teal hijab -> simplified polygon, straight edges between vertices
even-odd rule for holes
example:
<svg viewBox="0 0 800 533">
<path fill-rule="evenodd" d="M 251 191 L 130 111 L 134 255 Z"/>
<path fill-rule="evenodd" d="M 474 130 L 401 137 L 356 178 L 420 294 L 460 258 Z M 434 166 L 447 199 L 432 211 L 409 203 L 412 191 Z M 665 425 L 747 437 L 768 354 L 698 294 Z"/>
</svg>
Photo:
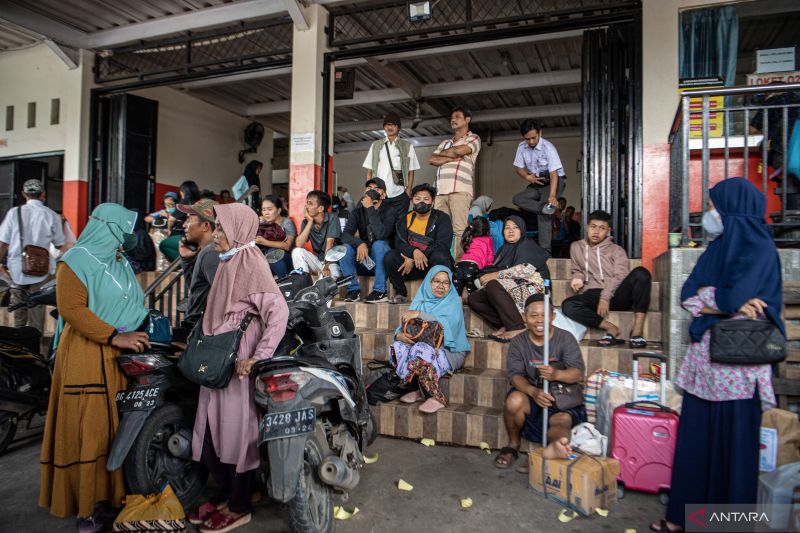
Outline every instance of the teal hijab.
<svg viewBox="0 0 800 533">
<path fill-rule="evenodd" d="M 409 309 L 428 313 L 436 317 L 437 321 L 443 325 L 444 331 L 444 346 L 452 352 L 466 352 L 470 350 L 470 345 L 467 338 L 465 329 L 463 308 L 461 299 L 452 285 L 452 272 L 446 267 L 438 265 L 430 269 L 410 305 Z M 440 272 L 447 272 L 451 283 L 449 292 L 443 297 L 439 298 L 433 293 L 431 283 L 433 279 Z"/>
<path fill-rule="evenodd" d="M 88 223 L 73 247 L 65 253 L 61 260 L 66 263 L 84 285 L 88 293 L 88 307 L 99 318 L 121 332 L 134 331 L 141 325 L 149 311 L 144 304 L 144 293 L 127 259 L 118 253 L 120 246 L 130 243 L 137 217 L 136 213 L 117 204 L 105 203 L 95 208 Z M 57 337 L 63 327 L 63 321 L 59 318 Z"/>
</svg>

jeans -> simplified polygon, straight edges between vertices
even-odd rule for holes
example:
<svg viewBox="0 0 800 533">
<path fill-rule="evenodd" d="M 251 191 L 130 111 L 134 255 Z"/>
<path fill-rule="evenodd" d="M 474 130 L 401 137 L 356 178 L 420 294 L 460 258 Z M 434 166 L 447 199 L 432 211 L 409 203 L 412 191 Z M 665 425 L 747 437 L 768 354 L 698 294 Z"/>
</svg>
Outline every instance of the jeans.
<svg viewBox="0 0 800 533">
<path fill-rule="evenodd" d="M 384 257 L 391 249 L 388 243 L 382 240 L 378 240 L 369 245 L 369 255 L 376 264 L 372 269 L 367 269 L 363 263 L 356 261 L 356 250 L 350 244 L 345 244 L 346 252 L 345 256 L 338 262 L 343 276 L 353 276 L 347 288 L 348 291 L 360 291 L 360 284 L 357 276 L 360 275 L 366 276 L 375 275 L 375 281 L 372 290 L 383 293 L 387 292 L 387 276 L 384 261 Z"/>
<path fill-rule="evenodd" d="M 385 261 L 385 267 L 392 285 L 397 295 L 408 296 L 404 280 L 423 279 L 431 267 L 438 265 L 446 266 L 447 268 L 452 269 L 453 263 L 449 252 L 438 250 L 434 251 L 428 259 L 428 267 L 422 271 L 414 267 L 405 276 L 397 271 L 404 261 L 403 256 L 399 250 L 392 250 L 386 254 Z"/>
</svg>

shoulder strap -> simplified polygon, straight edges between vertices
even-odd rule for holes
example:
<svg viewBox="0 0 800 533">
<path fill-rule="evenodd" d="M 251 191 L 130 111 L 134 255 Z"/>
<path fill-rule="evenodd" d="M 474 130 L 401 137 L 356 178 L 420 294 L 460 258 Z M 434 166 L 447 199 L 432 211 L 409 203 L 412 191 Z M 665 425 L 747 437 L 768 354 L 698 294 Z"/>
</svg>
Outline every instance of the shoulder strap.
<svg viewBox="0 0 800 533">
<path fill-rule="evenodd" d="M 248 312 L 241 322 L 239 328 L 242 332 L 244 332 L 252 321 L 254 318 L 256 316 L 252 313 Z"/>
<path fill-rule="evenodd" d="M 392 163 L 392 159 L 388 146 L 388 138 L 384 143 L 384 147 L 386 152 L 389 165 L 392 172 L 394 172 L 393 164 Z"/>
<path fill-rule="evenodd" d="M 24 250 L 23 229 L 23 221 L 22 214 L 21 210 L 23 209 L 21 205 L 17 207 L 18 227 L 19 231 L 20 247 L 20 254 Z"/>
</svg>

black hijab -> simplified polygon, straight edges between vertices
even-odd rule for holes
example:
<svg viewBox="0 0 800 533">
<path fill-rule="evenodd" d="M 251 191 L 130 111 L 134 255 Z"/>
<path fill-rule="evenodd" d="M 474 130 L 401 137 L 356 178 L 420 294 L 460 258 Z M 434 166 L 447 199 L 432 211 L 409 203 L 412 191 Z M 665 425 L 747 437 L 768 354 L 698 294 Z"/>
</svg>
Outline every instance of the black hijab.
<svg viewBox="0 0 800 533">
<path fill-rule="evenodd" d="M 249 187 L 254 185 L 260 187 L 260 177 L 257 171 L 259 167 L 263 167 L 263 165 L 260 161 L 256 160 L 251 160 L 246 166 L 244 171 L 244 175 L 247 180 Z"/>
<path fill-rule="evenodd" d="M 526 233 L 527 229 L 524 220 L 515 214 L 506 218 L 504 222 L 504 227 L 510 221 L 519 227 L 521 234 L 521 238 L 515 243 L 509 243 L 507 240 L 498 251 L 495 257 L 493 265 L 487 267 L 486 271 L 491 272 L 503 270 L 518 265 L 526 263 L 532 264 L 542 276 L 544 280 L 550 278 L 549 269 L 547 265 L 548 253 L 535 242 L 527 238 Z"/>
</svg>

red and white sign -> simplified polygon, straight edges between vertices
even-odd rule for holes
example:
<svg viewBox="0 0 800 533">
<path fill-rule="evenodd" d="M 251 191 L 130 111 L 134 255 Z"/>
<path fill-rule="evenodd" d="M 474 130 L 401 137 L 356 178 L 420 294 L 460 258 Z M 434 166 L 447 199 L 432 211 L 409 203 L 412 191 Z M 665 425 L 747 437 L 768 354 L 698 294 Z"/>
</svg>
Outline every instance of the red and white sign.
<svg viewBox="0 0 800 533">
<path fill-rule="evenodd" d="M 784 72 L 764 74 L 751 74 L 747 75 L 747 85 L 753 86 L 766 85 L 777 82 L 782 83 L 796 83 L 800 82 L 800 71 L 793 71 L 791 72 Z"/>
</svg>

